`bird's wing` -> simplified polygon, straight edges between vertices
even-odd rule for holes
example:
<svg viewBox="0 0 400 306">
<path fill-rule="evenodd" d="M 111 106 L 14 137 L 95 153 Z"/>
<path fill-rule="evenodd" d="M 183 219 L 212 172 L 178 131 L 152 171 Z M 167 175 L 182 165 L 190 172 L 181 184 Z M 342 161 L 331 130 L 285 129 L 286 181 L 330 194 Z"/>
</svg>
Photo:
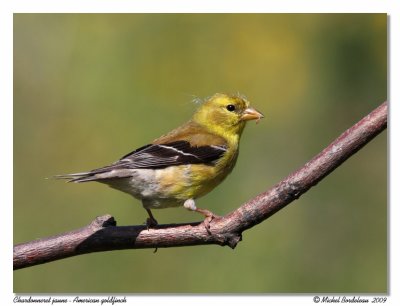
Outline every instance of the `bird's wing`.
<svg viewBox="0 0 400 306">
<path fill-rule="evenodd" d="M 168 167 L 189 164 L 206 164 L 211 165 L 218 161 L 227 150 L 226 146 L 221 145 L 193 146 L 187 141 L 182 140 L 164 144 L 150 144 L 142 147 L 124 156 L 119 160 L 111 165 L 86 172 L 55 176 L 55 178 L 64 179 L 69 179 L 70 182 L 82 182 L 130 176 L 130 172 L 124 170 L 137 169 L 160 169 Z"/>
<path fill-rule="evenodd" d="M 131 169 L 159 169 L 171 166 L 190 164 L 207 164 L 211 165 L 221 158 L 223 154 L 227 151 L 227 143 L 222 137 L 212 134 L 194 122 L 188 122 L 188 123 L 176 129 L 154 141 L 153 143 L 142 147 L 124 156 L 110 167 L 119 167 Z"/>
<path fill-rule="evenodd" d="M 109 167 L 120 167 L 134 169 L 158 169 L 173 166 L 189 164 L 213 164 L 226 152 L 227 148 L 224 146 L 211 145 L 201 146 L 192 146 L 188 141 L 181 140 L 163 144 L 151 144 L 140 148 L 122 157 L 119 161 Z"/>
</svg>

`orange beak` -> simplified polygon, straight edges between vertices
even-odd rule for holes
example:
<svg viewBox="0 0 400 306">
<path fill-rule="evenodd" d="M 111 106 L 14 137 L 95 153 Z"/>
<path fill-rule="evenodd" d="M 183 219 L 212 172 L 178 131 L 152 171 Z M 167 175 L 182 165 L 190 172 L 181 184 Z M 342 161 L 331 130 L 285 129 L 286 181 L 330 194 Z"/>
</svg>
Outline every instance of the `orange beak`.
<svg viewBox="0 0 400 306">
<path fill-rule="evenodd" d="M 241 116 L 241 120 L 245 121 L 252 120 L 257 120 L 257 123 L 260 119 L 264 118 L 264 115 L 258 111 L 253 108 L 250 107 L 246 109 L 245 110 Z"/>
</svg>

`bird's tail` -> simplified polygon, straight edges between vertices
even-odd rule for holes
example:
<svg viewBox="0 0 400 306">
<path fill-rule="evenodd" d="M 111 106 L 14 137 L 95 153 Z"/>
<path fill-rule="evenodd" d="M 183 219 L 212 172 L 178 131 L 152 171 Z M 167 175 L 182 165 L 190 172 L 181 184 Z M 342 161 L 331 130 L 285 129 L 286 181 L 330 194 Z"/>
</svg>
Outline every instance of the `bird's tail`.
<svg viewBox="0 0 400 306">
<path fill-rule="evenodd" d="M 82 172 L 80 173 L 66 174 L 60 175 L 56 175 L 52 177 L 55 179 L 64 179 L 68 181 L 66 182 L 73 182 L 78 183 L 92 181 L 98 180 L 97 179 L 92 172 Z"/>
</svg>

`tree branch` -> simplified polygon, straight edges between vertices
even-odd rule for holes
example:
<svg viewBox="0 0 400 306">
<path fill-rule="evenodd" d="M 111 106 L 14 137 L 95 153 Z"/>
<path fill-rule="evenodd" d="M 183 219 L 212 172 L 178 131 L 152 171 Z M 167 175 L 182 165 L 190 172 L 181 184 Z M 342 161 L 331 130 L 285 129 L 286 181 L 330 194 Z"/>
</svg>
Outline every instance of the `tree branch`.
<svg viewBox="0 0 400 306">
<path fill-rule="evenodd" d="M 149 229 L 145 225 L 133 226 L 117 226 L 113 217 L 109 215 L 98 217 L 89 225 L 80 229 L 54 236 L 20 244 L 14 246 L 14 269 L 19 269 L 77 255 L 95 252 L 127 249 L 173 247 L 213 244 L 234 248 L 241 239 L 242 232 L 265 220 L 284 207 L 299 197 L 329 174 L 387 127 L 387 102 L 385 102 L 341 135 L 320 153 L 298 170 L 294 172 L 269 190 L 260 194 L 226 216 L 216 219 L 211 222 L 210 232 L 207 231 L 203 223 L 172 224 L 162 225 Z"/>
</svg>

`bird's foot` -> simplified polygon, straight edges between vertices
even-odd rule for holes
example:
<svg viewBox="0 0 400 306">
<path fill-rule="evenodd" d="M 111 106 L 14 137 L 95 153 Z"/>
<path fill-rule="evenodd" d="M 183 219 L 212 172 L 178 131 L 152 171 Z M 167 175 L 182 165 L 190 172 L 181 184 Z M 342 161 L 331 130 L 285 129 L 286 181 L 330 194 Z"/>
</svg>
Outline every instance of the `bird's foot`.
<svg viewBox="0 0 400 306">
<path fill-rule="evenodd" d="M 208 233 L 211 233 L 210 228 L 210 224 L 214 219 L 218 219 L 221 218 L 220 216 L 216 215 L 210 211 L 209 210 L 197 208 L 196 211 L 204 215 L 205 217 L 203 223 Z"/>
<path fill-rule="evenodd" d="M 205 216 L 203 223 L 208 233 L 211 234 L 210 227 L 210 223 L 211 223 L 213 219 L 221 218 L 221 217 L 214 214 L 210 211 L 205 209 L 201 209 L 196 207 L 195 202 L 193 199 L 189 199 L 184 202 L 184 207 L 188 209 L 189 210 L 198 212 Z"/>
<path fill-rule="evenodd" d="M 149 216 L 150 217 L 146 219 L 146 220 L 147 229 L 153 228 L 157 226 L 158 224 L 157 220 L 155 219 L 150 210 L 151 209 L 146 209 L 147 213 L 148 211 Z"/>
<path fill-rule="evenodd" d="M 153 218 L 147 218 L 146 220 L 146 224 L 148 231 L 151 228 L 153 228 L 157 226 L 158 224 L 157 220 L 156 220 Z"/>
</svg>

